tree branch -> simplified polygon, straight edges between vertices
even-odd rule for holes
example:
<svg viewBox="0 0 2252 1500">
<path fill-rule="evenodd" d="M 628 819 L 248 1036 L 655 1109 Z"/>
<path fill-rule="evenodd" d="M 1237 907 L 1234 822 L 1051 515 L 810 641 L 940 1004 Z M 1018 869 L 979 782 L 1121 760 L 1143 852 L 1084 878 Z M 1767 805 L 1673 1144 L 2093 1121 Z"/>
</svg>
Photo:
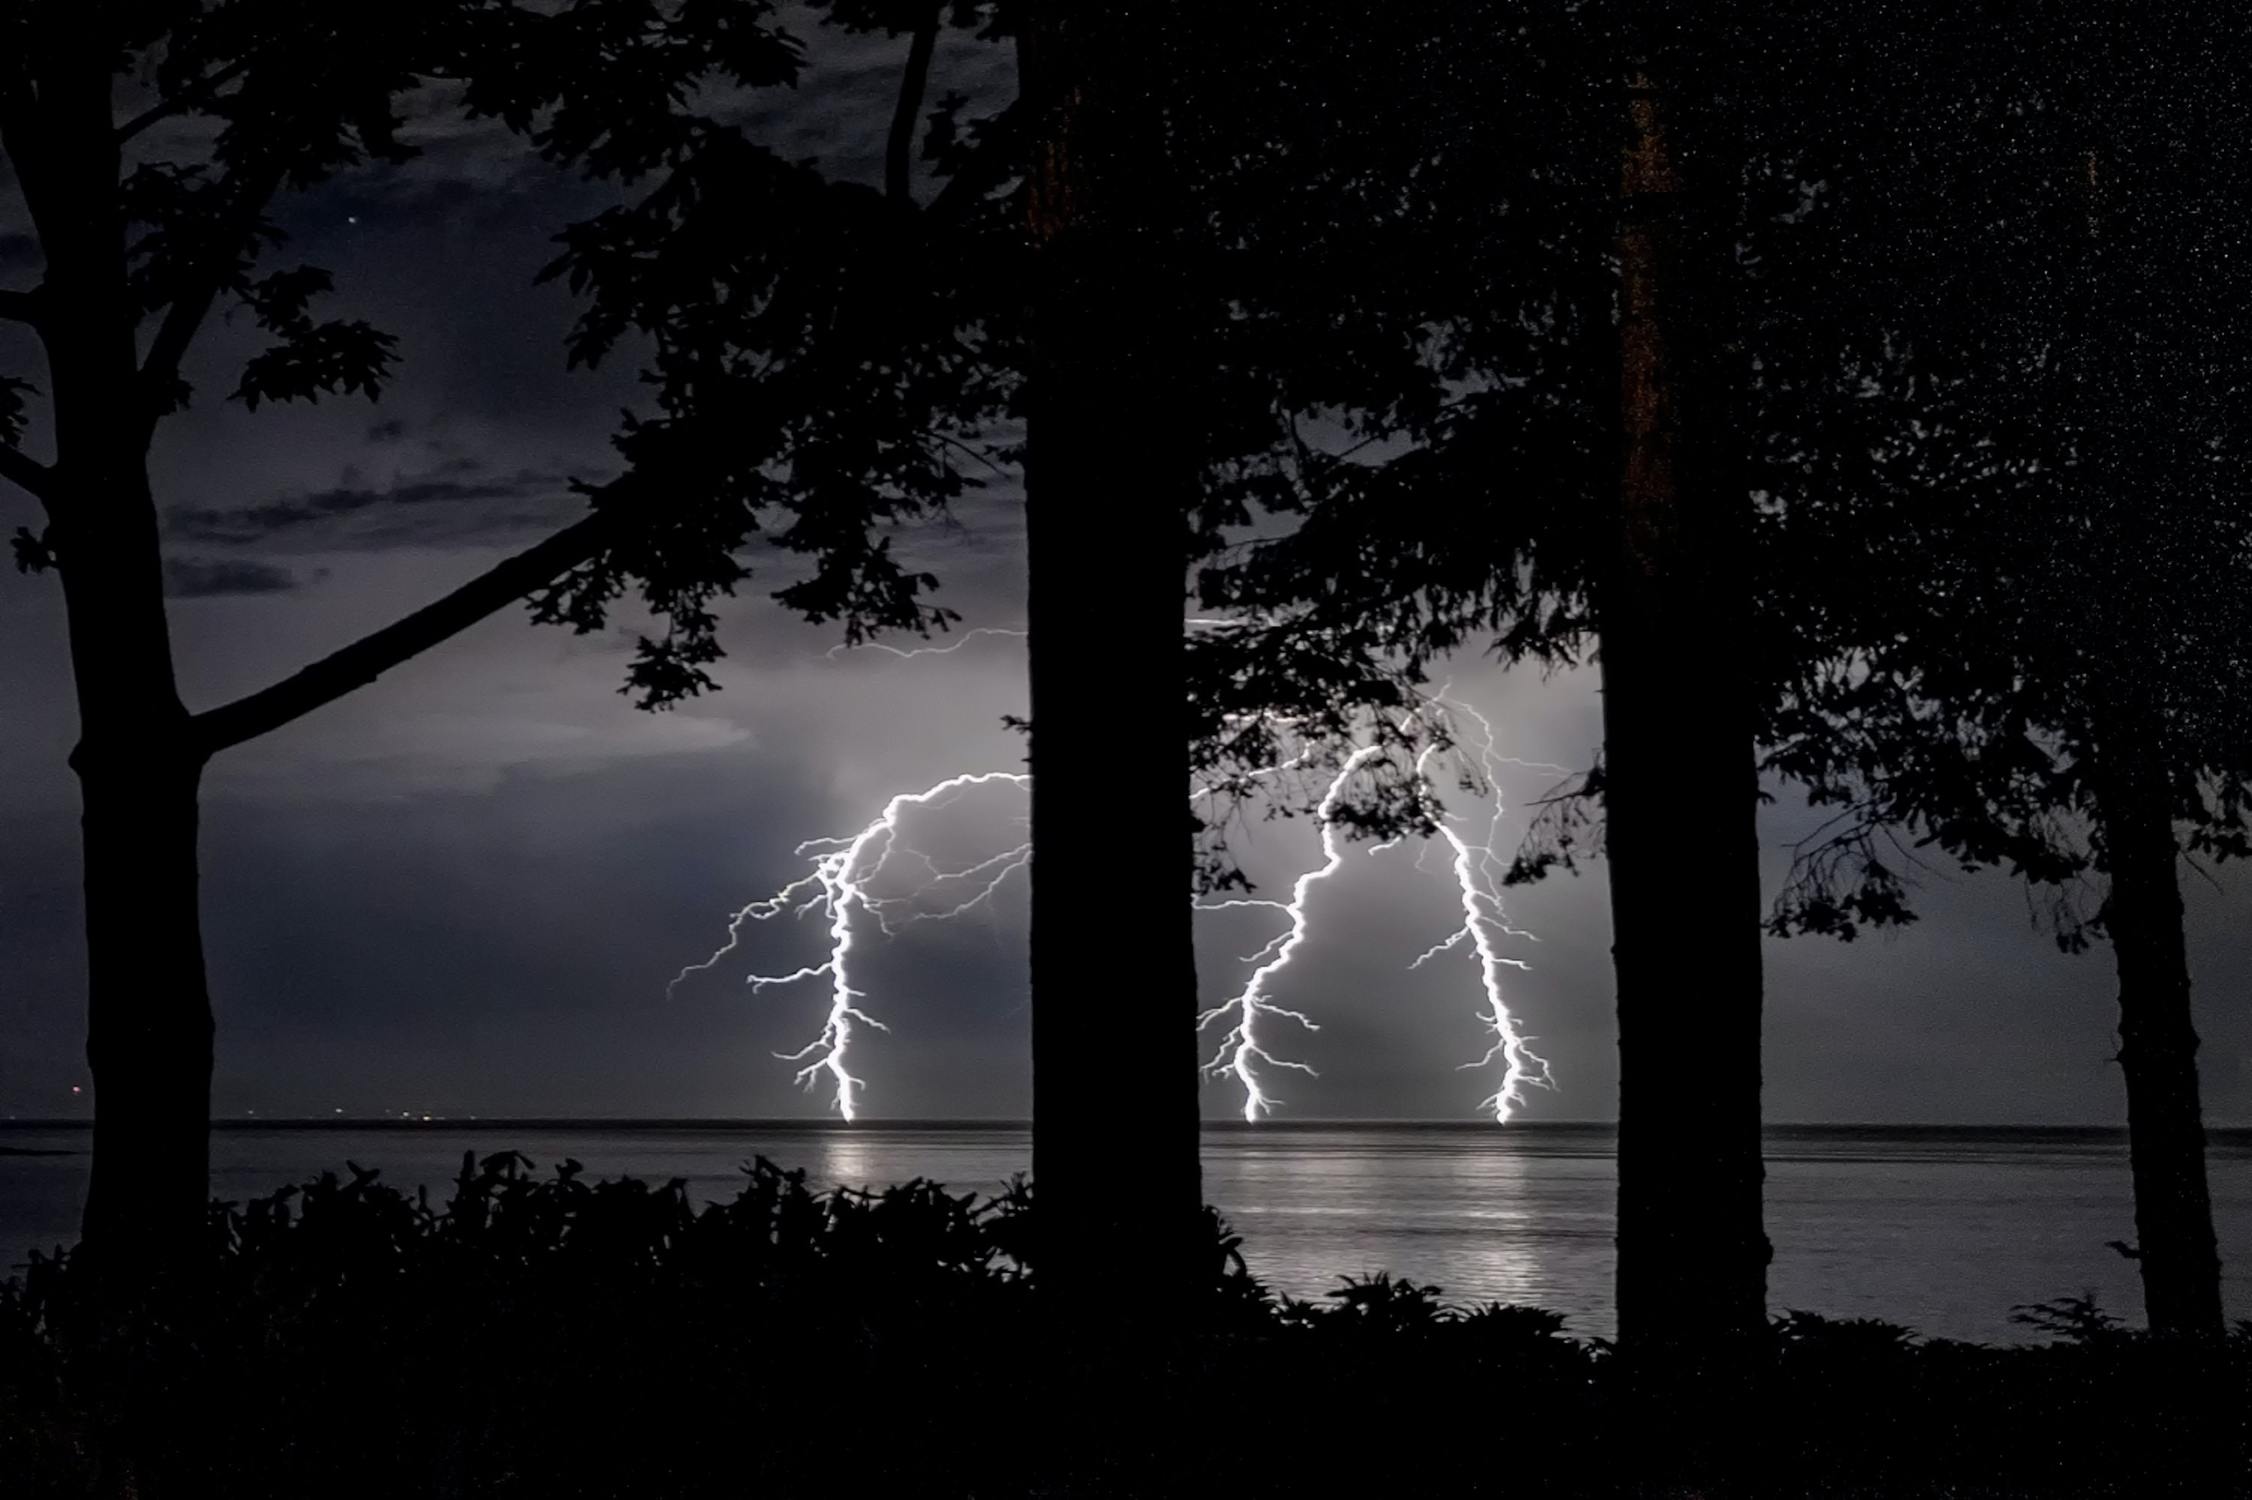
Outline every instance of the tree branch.
<svg viewBox="0 0 2252 1500">
<path fill-rule="evenodd" d="M 162 99 L 116 129 L 115 140 L 122 145 L 158 122 L 209 98 L 215 90 L 247 70 L 261 53 L 280 43 L 274 42 L 241 57 L 190 84 L 178 94 Z"/>
<path fill-rule="evenodd" d="M 228 269 L 252 233 L 265 206 L 279 189 L 286 173 L 279 161 L 260 167 L 228 209 L 223 225 L 212 238 L 209 264 L 171 302 L 144 359 L 139 378 L 146 420 L 152 425 L 170 394 L 184 356 L 225 283 Z"/>
<path fill-rule="evenodd" d="M 40 463 L 12 447 L 0 445 L 0 477 L 12 482 L 47 505 L 51 505 L 54 497 L 54 472 L 50 466 Z"/>
<path fill-rule="evenodd" d="M 900 90 L 887 141 L 886 168 L 886 196 L 896 203 L 911 203 L 911 157 L 919 113 L 926 88 L 942 16 L 944 0 L 927 0 L 925 12 L 914 32 L 902 76 Z"/>
<path fill-rule="evenodd" d="M 624 524 L 615 512 L 597 512 L 504 561 L 451 593 L 266 688 L 193 717 L 190 731 L 206 757 L 267 733 L 367 685 L 386 672 L 450 638 L 605 550 Z"/>
</svg>

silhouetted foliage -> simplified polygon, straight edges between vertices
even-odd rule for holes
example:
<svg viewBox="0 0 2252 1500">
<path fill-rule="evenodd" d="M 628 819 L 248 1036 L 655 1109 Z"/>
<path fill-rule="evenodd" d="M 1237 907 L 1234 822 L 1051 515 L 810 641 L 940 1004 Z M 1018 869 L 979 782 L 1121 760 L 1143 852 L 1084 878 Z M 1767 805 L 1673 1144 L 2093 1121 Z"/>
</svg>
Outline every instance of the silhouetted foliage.
<svg viewBox="0 0 2252 1500">
<path fill-rule="evenodd" d="M 1770 927 L 1838 933 L 1911 920 L 1908 883 L 1928 859 L 2011 870 L 2043 896 L 2060 945 L 2073 952 L 2106 935 L 2116 958 L 2142 1272 L 2153 1327 L 2218 1337 L 2223 1316 L 2205 1170 L 2178 862 L 2183 854 L 2234 857 L 2246 851 L 2248 728 L 2236 684 L 2252 652 L 2244 579 L 2252 542 L 2228 395 L 2245 377 L 2242 342 L 2217 309 L 2244 305 L 2252 292 L 2219 229 L 2252 171 L 2237 61 L 2248 42 L 2240 13 L 2211 6 L 2133 21 L 2101 6 L 2065 6 L 2054 23 L 1958 25 L 1949 52 L 1904 52 L 1889 70 L 1890 122 L 1859 117 L 1838 135 L 1840 205 L 1818 259 L 1852 267 L 1846 313 L 1809 310 L 1836 364 L 1798 369 L 1797 408 L 1834 419 L 1855 442 L 1786 507 L 1786 525 L 1817 537 L 1833 566 L 1788 601 L 1824 646 L 1776 720 L 1770 763 L 1840 812 L 1805 845 Z M 1952 233 L 1973 206 L 1989 229 L 1973 243 Z"/>
<path fill-rule="evenodd" d="M 2127 1337 L 2127 1331 L 2119 1319 L 2104 1311 L 2091 1292 L 2076 1296 L 2061 1297 L 2045 1303 L 2020 1305 L 2011 1311 L 2011 1322 L 2037 1329 L 2068 1342 L 2085 1344 L 2116 1341 Z"/>
<path fill-rule="evenodd" d="M 898 1492 L 925 1495 L 1382 1492 L 1607 1495 L 2243 1494 L 2252 1326 L 2195 1367 L 2066 1298 L 2057 1344 L 2005 1350 L 1919 1339 L 1892 1325 L 1795 1313 L 1775 1321 L 1770 1368 L 1724 1394 L 1655 1396 L 1608 1346 L 1564 1337 L 1562 1318 L 1534 1308 L 1448 1306 L 1438 1289 L 1381 1275 L 1347 1282 L 1318 1304 L 1274 1298 L 1245 1272 L 1226 1225 L 1208 1218 L 1211 1273 L 1178 1328 L 1142 1346 L 1084 1347 L 1032 1315 L 1038 1197 L 1022 1183 L 991 1199 L 928 1184 L 822 1192 L 762 1159 L 733 1199 L 697 1206 L 679 1182 L 592 1181 L 571 1161 L 544 1175 L 519 1155 L 469 1157 L 445 1204 L 398 1192 L 361 1167 L 241 1205 L 214 1205 L 208 1229 L 215 1254 L 195 1296 L 123 1325 L 93 1316 L 91 1277 L 66 1253 L 0 1286 L 0 1456 L 12 1495 L 669 1495 Z"/>
</svg>

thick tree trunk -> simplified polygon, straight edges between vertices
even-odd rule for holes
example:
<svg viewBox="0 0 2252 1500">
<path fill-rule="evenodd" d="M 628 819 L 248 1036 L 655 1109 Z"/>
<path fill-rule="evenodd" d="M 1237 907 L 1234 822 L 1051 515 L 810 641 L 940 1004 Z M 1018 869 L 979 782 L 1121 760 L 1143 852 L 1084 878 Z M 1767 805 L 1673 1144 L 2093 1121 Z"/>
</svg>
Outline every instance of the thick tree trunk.
<svg viewBox="0 0 2252 1500">
<path fill-rule="evenodd" d="M 2219 1260 L 2208 1187 L 2194 1031 L 2174 828 L 2165 791 L 2151 764 L 2128 761 L 2103 777 L 2098 794 L 2111 883 L 2106 915 L 2119 981 L 2119 1060 L 2127 1092 L 2137 1245 L 2149 1327 L 2162 1335 L 2218 1338 L 2224 1331 Z"/>
<path fill-rule="evenodd" d="M 1740 530 L 1719 487 L 1682 484 L 1675 309 L 1667 278 L 1675 271 L 1681 188 L 1660 123 L 1656 91 L 1639 76 L 1630 91 L 1631 132 L 1623 176 L 1621 331 L 1623 469 L 1608 565 L 1596 601 L 1604 707 L 1604 794 L 1620 1039 L 1617 1310 L 1622 1344 L 1633 1351 L 1698 1356 L 1764 1331 L 1768 1242 L 1763 1232 L 1760 1124 L 1761 966 L 1751 707 L 1729 665 L 1744 607 L 1728 567 Z"/>
<path fill-rule="evenodd" d="M 1084 12 L 1059 5 L 1034 7 L 1022 40 L 1026 94 L 1035 106 L 1035 156 L 1026 205 L 1039 259 L 1027 461 L 1033 865 L 1031 947 L 1034 1081 L 1033 1162 L 1039 1205 L 1041 1286 L 1065 1308 L 1144 1319 L 1181 1305 L 1202 1274 L 1190 823 L 1186 807 L 1184 469 L 1164 439 L 1162 276 L 1140 252 L 1154 241 L 1132 176 L 1146 173 L 1156 122 L 1108 25 L 1099 50 Z"/>
</svg>

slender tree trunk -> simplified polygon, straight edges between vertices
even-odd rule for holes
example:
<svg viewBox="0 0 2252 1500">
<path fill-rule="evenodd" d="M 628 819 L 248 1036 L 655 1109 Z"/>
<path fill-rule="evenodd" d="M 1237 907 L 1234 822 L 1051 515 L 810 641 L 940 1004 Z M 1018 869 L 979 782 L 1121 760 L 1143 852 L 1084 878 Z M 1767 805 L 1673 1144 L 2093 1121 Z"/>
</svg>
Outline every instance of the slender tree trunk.
<svg viewBox="0 0 2252 1500">
<path fill-rule="evenodd" d="M 1663 132 L 1656 90 L 1639 74 L 1631 85 L 1620 248 L 1623 470 L 1607 568 L 1596 600 L 1604 706 L 1604 793 L 1620 1038 L 1617 1309 L 1622 1343 L 1632 1350 L 1693 1355 L 1764 1330 L 1767 1244 L 1761 1220 L 1760 1063 L 1762 991 L 1754 765 L 1748 692 L 1729 670 L 1744 606 L 1728 566 L 1738 533 L 1721 489 L 1682 484 L 1678 323 L 1670 279 L 1678 270 L 1682 188 Z"/>
<path fill-rule="evenodd" d="M 2127 1094 L 2137 1245 L 2149 1327 L 2162 1335 L 2218 1338 L 2224 1331 L 2219 1260 L 2207 1178 L 2194 1028 L 2174 825 L 2155 757 L 2137 755 L 2129 741 L 2113 752 L 2121 757 L 2099 783 L 2100 810 L 2111 884 L 2105 913 L 2120 985 L 2120 1062 Z"/>
<path fill-rule="evenodd" d="M 88 1052 L 96 1114 L 92 1176 L 82 1228 L 88 1251 L 129 1281 L 192 1259 L 201 1247 L 208 1192 L 208 1137 L 213 1025 L 201 942 L 197 862 L 198 788 L 202 762 L 173 682 L 154 516 L 143 480 L 122 467 L 100 477 L 104 492 L 78 497 L 88 513 L 102 516 L 103 535 L 78 548 L 85 526 L 57 525 L 81 718 L 81 739 L 71 758 L 81 786 L 88 971 Z M 102 461 L 71 457 L 87 450 L 66 439 L 58 444 L 66 471 L 84 472 Z"/>
<path fill-rule="evenodd" d="M 81 785 L 88 980 L 88 1051 L 96 1113 L 92 1180 L 83 1223 L 85 1243 L 107 1265 L 153 1267 L 189 1260 L 200 1247 L 208 1187 L 208 1137 L 213 1025 L 201 942 L 197 868 L 198 790 L 202 761 L 173 681 L 154 513 L 135 457 L 110 468 L 97 451 L 65 436 L 57 443 L 66 475 L 90 478 L 100 489 L 74 497 L 73 509 L 98 520 L 57 523 L 82 733 L 71 760 Z"/>
<path fill-rule="evenodd" d="M 1039 254 L 1027 459 L 1033 866 L 1031 953 L 1033 1006 L 1034 1142 L 1042 1287 L 1069 1309 L 1108 1309 L 1142 1318 L 1180 1305 L 1203 1271 L 1190 889 L 1193 827 L 1185 805 L 1187 732 L 1183 621 L 1186 577 L 1185 467 L 1165 437 L 1164 304 L 1144 188 L 1157 122 L 1125 56 L 1130 29 L 1103 25 L 1099 46 L 1087 11 L 1059 4 L 1033 6 L 1022 39 L 1025 86 L 1036 120 L 1027 222 Z"/>
<path fill-rule="evenodd" d="M 2108 622 L 2102 639 L 2117 659 L 2148 671 L 2095 682 L 2099 739 L 2093 783 L 2110 884 L 2105 911 L 2120 987 L 2120 1062 L 2127 1095 L 2138 1258 L 2148 1325 L 2158 1335 L 2218 1339 L 2224 1332 L 2219 1259 L 2210 1203 L 2175 827 L 2169 773 L 2176 749 L 2167 736 L 2166 696 L 2183 670 L 2159 594 L 2169 574 L 2155 542 L 2190 525 L 2150 444 L 2149 394 L 2176 374 L 2160 351 L 2180 347 L 2185 292 L 2166 290 L 2168 268 L 2183 272 L 2172 234 L 2154 231 L 2149 191 L 2109 145 L 2122 123 L 2105 118 L 2117 109 L 2133 119 L 2134 94 L 2111 98 L 2102 74 L 2087 105 L 2097 141 L 2082 152 L 2085 200 L 2084 289 L 2068 331 L 2066 410 L 2088 447 L 2094 487 L 2080 497 L 2101 523 L 2123 580 L 2142 578 L 2101 603 L 2091 618 Z"/>
<path fill-rule="evenodd" d="M 212 1024 L 199 926 L 196 856 L 197 789 L 202 759 L 176 688 L 165 608 L 158 520 L 145 471 L 152 406 L 141 386 L 116 189 L 119 162 L 111 119 L 109 21 L 96 10 L 72 56 L 57 62 L 38 104 L 37 139 L 18 159 L 48 264 L 44 337 L 53 385 L 57 489 L 50 533 L 62 578 L 81 734 L 71 762 L 82 784 L 85 915 L 89 947 L 88 1048 L 96 1114 L 93 1175 L 83 1223 L 86 1251 L 126 1282 L 191 1259 L 201 1246 L 207 1196 Z"/>
</svg>

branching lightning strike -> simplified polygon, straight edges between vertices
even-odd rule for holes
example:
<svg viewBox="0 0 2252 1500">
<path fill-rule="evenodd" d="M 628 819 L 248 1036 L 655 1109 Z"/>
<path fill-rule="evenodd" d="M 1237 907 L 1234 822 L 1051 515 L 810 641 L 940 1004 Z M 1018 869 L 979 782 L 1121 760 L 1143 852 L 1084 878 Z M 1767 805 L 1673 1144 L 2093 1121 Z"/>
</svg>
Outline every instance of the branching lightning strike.
<svg viewBox="0 0 2252 1500">
<path fill-rule="evenodd" d="M 741 946 L 748 923 L 821 910 L 829 917 L 827 958 L 786 973 L 748 975 L 753 991 L 827 977 L 830 1001 L 821 1031 L 804 1048 L 775 1056 L 801 1064 L 795 1079 L 810 1090 L 831 1079 L 834 1105 L 845 1120 L 855 1120 L 862 1081 L 849 1070 L 848 1058 L 858 1028 L 890 1029 L 860 1006 L 867 994 L 852 983 L 856 917 L 863 915 L 886 937 L 915 922 L 959 917 L 985 904 L 1033 857 L 1031 843 L 1023 841 L 964 868 L 944 869 L 905 839 L 904 817 L 937 808 L 972 789 L 999 784 L 1030 788 L 1028 773 L 986 772 L 949 776 L 920 792 L 898 794 L 856 836 L 809 839 L 794 851 L 812 864 L 808 873 L 734 913 L 723 945 L 706 959 L 681 969 L 667 989 L 714 968 Z M 1462 913 L 1461 925 L 1408 964 L 1411 971 L 1467 945 L 1478 963 L 1483 1004 L 1478 1013 L 1493 1042 L 1466 1070 L 1501 1064 L 1501 1083 L 1478 1107 L 1503 1124 L 1524 1104 L 1526 1087 L 1555 1087 L 1550 1065 L 1533 1052 L 1504 996 L 1503 971 L 1530 967 L 1503 949 L 1508 941 L 1533 941 L 1534 935 L 1509 924 L 1499 886 L 1504 863 L 1494 850 L 1505 812 L 1495 773 L 1501 767 L 1538 765 L 1499 754 L 1493 725 L 1481 712 L 1441 690 L 1430 702 L 1465 714 L 1478 725 L 1478 767 L 1494 792 L 1484 842 L 1472 842 L 1457 831 L 1458 814 L 1443 817 L 1416 864 L 1439 843 L 1446 847 Z M 1244 1091 L 1242 1115 L 1252 1122 L 1272 1113 L 1279 1101 L 1265 1089 L 1257 1064 L 1314 1074 L 1312 1066 L 1273 1054 L 1260 1029 L 1261 1020 L 1291 1021 L 1311 1032 L 1320 1028 L 1312 1018 L 1273 999 L 1277 981 L 1299 955 L 1311 933 L 1310 900 L 1316 888 L 1344 868 L 1346 852 L 1338 814 L 1353 778 L 1384 754 L 1384 747 L 1374 743 L 1356 748 L 1339 766 L 1315 811 L 1322 860 L 1296 877 L 1286 900 L 1244 897 L 1198 901 L 1198 910 L 1271 909 L 1286 918 L 1282 930 L 1243 960 L 1255 968 L 1235 995 L 1199 1015 L 1199 1031 L 1233 1017 L 1206 1069 L 1214 1078 L 1233 1075 Z M 981 636 L 1021 636 L 1023 631 L 984 627 L 942 648 L 871 647 L 899 658 L 951 654 Z M 921 864 L 922 878 L 884 895 L 877 883 L 906 860 Z M 1419 754 L 1413 773 L 1427 787 L 1436 745 Z M 1278 776 L 1305 763 L 1303 752 L 1253 776 Z M 1375 854 L 1400 842 L 1397 838 L 1370 847 Z M 1200 787 L 1191 802 L 1211 794 Z"/>
<path fill-rule="evenodd" d="M 1470 844 L 1452 826 L 1452 814 L 1437 823 L 1437 836 L 1452 852 L 1451 868 L 1460 898 L 1464 921 L 1453 933 L 1419 955 L 1408 967 L 1412 970 L 1468 942 L 1477 960 L 1485 1004 L 1480 1016 L 1494 1040 L 1482 1058 L 1463 1065 L 1465 1070 L 1485 1068 L 1499 1061 L 1504 1072 L 1496 1090 L 1478 1108 L 1491 1111 L 1496 1123 L 1507 1123 L 1514 1111 L 1524 1105 L 1526 1086 L 1556 1087 L 1549 1062 L 1533 1052 L 1505 998 L 1502 970 L 1530 968 L 1529 963 L 1500 951 L 1503 939 L 1538 941 L 1534 934 L 1509 924 L 1499 885 L 1503 863 L 1494 849 L 1505 810 L 1494 773 L 1500 765 L 1534 765 L 1499 755 L 1492 723 L 1472 705 L 1447 697 L 1444 687 L 1433 701 L 1467 714 L 1478 725 L 1480 769 L 1494 794 L 1484 843 Z M 1426 748 L 1417 761 L 1417 776 L 1427 778 L 1432 749 Z"/>
<path fill-rule="evenodd" d="M 878 818 L 850 838 L 816 838 L 797 845 L 795 853 L 812 861 L 812 871 L 771 895 L 742 907 L 730 922 L 727 942 L 703 962 L 685 967 L 668 986 L 668 993 L 691 975 L 711 969 L 739 947 L 746 922 L 769 920 L 786 910 L 799 917 L 817 908 L 829 914 L 827 960 L 783 974 L 753 974 L 748 981 L 754 992 L 826 976 L 830 981 L 830 1003 L 822 1030 L 806 1047 L 776 1057 L 805 1064 L 795 1076 L 808 1089 L 818 1085 L 824 1072 L 834 1081 L 834 1105 L 847 1122 L 856 1118 L 856 1092 L 866 1085 L 846 1067 L 857 1025 L 885 1032 L 890 1028 L 859 1007 L 867 995 L 852 984 L 850 964 L 855 947 L 854 915 L 864 912 L 886 936 L 915 921 L 957 917 L 988 901 L 1032 853 L 1026 842 L 965 868 L 943 871 L 928 856 L 903 842 L 902 817 L 910 811 L 931 809 L 970 789 L 994 784 L 1029 785 L 1029 774 L 987 772 L 956 775 L 919 792 L 894 795 Z M 870 889 L 897 857 L 919 860 L 929 874 L 917 885 L 887 896 Z M 918 904 L 935 890 L 967 891 L 939 911 Z"/>
<path fill-rule="evenodd" d="M 1509 923 L 1499 888 L 1503 864 L 1494 849 L 1506 811 L 1495 774 L 1503 765 L 1561 770 L 1500 755 L 1492 723 L 1473 706 L 1448 696 L 1444 688 L 1432 698 L 1433 705 L 1466 713 L 1478 726 L 1477 755 L 1486 785 L 1494 789 L 1484 843 L 1472 843 L 1454 829 L 1455 814 L 1442 820 L 1418 857 L 1418 868 L 1435 843 L 1446 847 L 1463 917 L 1460 927 L 1408 964 L 1411 971 L 1468 943 L 1477 960 L 1484 1003 L 1478 1014 L 1494 1041 L 1481 1058 L 1463 1065 L 1466 1070 L 1502 1063 L 1502 1082 L 1478 1107 L 1504 1124 L 1523 1103 L 1527 1086 L 1555 1087 L 1549 1064 L 1532 1050 L 1504 996 L 1503 970 L 1530 968 L 1525 961 L 1502 951 L 1506 940 L 1535 941 L 1535 935 Z M 1278 1100 L 1263 1087 L 1254 1063 L 1315 1074 L 1309 1064 L 1273 1055 L 1261 1040 L 1257 1024 L 1264 1015 L 1293 1021 L 1310 1032 L 1320 1027 L 1303 1012 L 1276 1004 L 1270 997 L 1276 981 L 1298 953 L 1309 933 L 1308 899 L 1315 885 L 1336 874 L 1345 863 L 1335 816 L 1351 779 L 1382 753 L 1372 744 L 1347 756 L 1316 810 L 1322 861 L 1296 878 L 1288 901 L 1231 900 L 1200 903 L 1209 910 L 1263 905 L 1286 914 L 1286 929 L 1245 961 L 1259 965 L 1239 992 L 1199 1017 L 1200 1030 L 1231 1014 L 1236 1018 L 1206 1070 L 1215 1077 L 1233 1074 L 1244 1090 L 1243 1115 L 1250 1122 L 1271 1113 Z M 1427 787 L 1436 745 L 1418 755 L 1414 775 Z M 1372 846 L 1369 853 L 1380 853 L 1400 842 L 1405 834 Z"/>
<path fill-rule="evenodd" d="M 1279 1005 L 1269 998 L 1269 982 L 1292 962 L 1309 933 L 1308 900 L 1314 886 L 1343 868 L 1344 856 L 1336 821 L 1337 808 L 1352 778 L 1370 761 L 1382 754 L 1383 746 L 1371 744 L 1348 755 L 1315 811 L 1324 861 L 1296 878 L 1287 901 L 1236 899 L 1198 903 L 1207 911 L 1257 905 L 1284 911 L 1289 921 L 1284 931 L 1245 961 L 1257 964 L 1241 991 L 1198 1016 L 1200 1032 L 1231 1013 L 1236 1018 L 1206 1068 L 1214 1077 L 1233 1073 L 1244 1090 L 1243 1118 L 1254 1123 L 1279 1102 L 1266 1093 L 1253 1066 L 1257 1061 L 1314 1075 L 1311 1065 L 1275 1056 L 1260 1041 L 1257 1026 L 1263 1015 L 1289 1020 L 1312 1032 L 1320 1027 L 1301 1011 Z"/>
</svg>

